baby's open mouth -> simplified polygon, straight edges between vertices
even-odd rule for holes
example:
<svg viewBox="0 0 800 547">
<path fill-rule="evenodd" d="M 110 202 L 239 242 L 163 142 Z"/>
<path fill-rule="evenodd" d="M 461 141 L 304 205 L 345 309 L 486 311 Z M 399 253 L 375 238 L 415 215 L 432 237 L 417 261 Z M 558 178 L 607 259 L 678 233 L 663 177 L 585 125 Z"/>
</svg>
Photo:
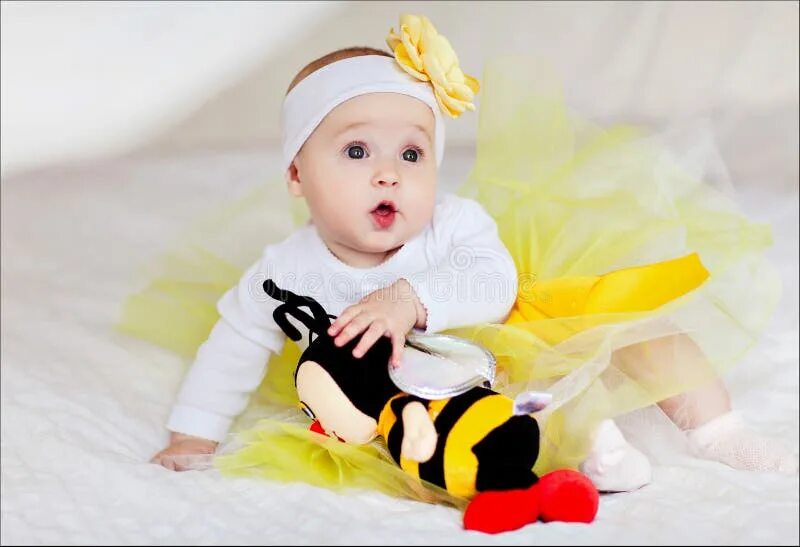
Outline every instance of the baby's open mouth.
<svg viewBox="0 0 800 547">
<path fill-rule="evenodd" d="M 384 200 L 379 203 L 370 213 L 376 225 L 383 229 L 390 227 L 394 222 L 397 209 L 393 202 Z"/>
</svg>

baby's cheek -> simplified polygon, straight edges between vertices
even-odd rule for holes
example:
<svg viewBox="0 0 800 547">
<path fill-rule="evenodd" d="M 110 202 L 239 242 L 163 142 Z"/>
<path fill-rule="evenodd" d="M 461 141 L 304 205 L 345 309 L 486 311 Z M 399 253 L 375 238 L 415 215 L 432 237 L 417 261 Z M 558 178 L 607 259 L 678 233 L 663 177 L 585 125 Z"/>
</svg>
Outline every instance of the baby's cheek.
<svg viewBox="0 0 800 547">
<path fill-rule="evenodd" d="M 430 189 L 424 188 L 417 192 L 413 199 L 414 206 L 411 212 L 415 225 L 422 226 L 426 225 L 432 218 L 435 207 L 435 188 Z"/>
<path fill-rule="evenodd" d="M 326 194 L 316 196 L 316 203 L 313 204 L 309 203 L 312 215 L 316 224 L 328 232 L 340 233 L 348 231 L 345 229 L 352 223 L 353 211 L 353 207 L 343 200 L 341 194 L 332 193 Z"/>
</svg>

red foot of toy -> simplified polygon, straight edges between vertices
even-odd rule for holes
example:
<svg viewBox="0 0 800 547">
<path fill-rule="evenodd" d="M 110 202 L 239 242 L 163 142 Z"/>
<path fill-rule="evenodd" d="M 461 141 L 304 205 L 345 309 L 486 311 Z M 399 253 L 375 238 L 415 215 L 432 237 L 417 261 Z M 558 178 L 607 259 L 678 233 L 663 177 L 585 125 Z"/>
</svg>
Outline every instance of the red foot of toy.
<svg viewBox="0 0 800 547">
<path fill-rule="evenodd" d="M 539 481 L 533 488 L 538 488 L 540 500 L 540 518 L 544 521 L 580 522 L 588 523 L 593 521 L 598 510 L 599 496 L 597 490 L 589 479 L 581 473 L 571 470 L 557 470 L 542 476 Z"/>
<path fill-rule="evenodd" d="M 542 476 L 538 483 L 527 489 L 483 492 L 474 497 L 464 513 L 463 522 L 464 528 L 492 534 L 515 530 L 540 519 L 546 522 L 552 521 L 589 523 L 593 521 L 597 513 L 599 502 L 599 494 L 590 480 L 581 473 L 571 470 L 558 470 Z"/>
<path fill-rule="evenodd" d="M 464 529 L 494 534 L 517 529 L 536 521 L 539 517 L 539 492 L 536 485 L 528 489 L 483 492 L 474 497 L 466 509 L 463 519 Z"/>
</svg>

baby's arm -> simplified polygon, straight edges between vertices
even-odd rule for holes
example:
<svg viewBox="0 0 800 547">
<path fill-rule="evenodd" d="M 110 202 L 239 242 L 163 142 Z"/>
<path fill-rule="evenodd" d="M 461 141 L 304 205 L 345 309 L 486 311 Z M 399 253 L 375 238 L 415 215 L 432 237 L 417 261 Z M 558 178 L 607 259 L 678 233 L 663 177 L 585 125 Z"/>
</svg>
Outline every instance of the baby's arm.
<svg viewBox="0 0 800 547">
<path fill-rule="evenodd" d="M 403 278 L 393 284 L 370 294 L 359 302 L 343 311 L 328 330 L 328 334 L 335 337 L 333 342 L 338 346 L 342 346 L 362 332 L 361 339 L 352 352 L 356 358 L 362 357 L 373 344 L 382 336 L 390 337 L 393 349 L 390 361 L 393 366 L 398 366 L 405 340 L 405 335 L 414 327 L 425 327 L 426 313 L 410 284 Z"/>
<path fill-rule="evenodd" d="M 244 410 L 251 394 L 261 382 L 270 353 L 268 349 L 237 333 L 224 318 L 218 321 L 206 342 L 201 345 L 194 363 L 187 373 L 168 421 L 167 428 L 171 433 L 169 446 L 154 456 L 153 461 L 171 469 L 180 470 L 184 468 L 177 456 L 213 453 L 217 445 L 226 435 L 234 418 Z"/>
<path fill-rule="evenodd" d="M 213 453 L 217 445 L 226 435 L 235 417 L 244 410 L 251 394 L 258 386 L 263 378 L 270 355 L 282 346 L 284 338 L 271 316 L 275 304 L 253 291 L 253 281 L 259 279 L 260 264 L 256 264 L 247 272 L 238 285 L 225 294 L 218 306 L 222 317 L 213 328 L 208 338 L 200 347 L 194 362 L 184 380 L 167 424 L 167 429 L 171 432 L 169 446 L 155 455 L 152 461 L 171 469 L 182 470 L 181 456 Z"/>
<path fill-rule="evenodd" d="M 208 455 L 213 454 L 216 450 L 218 443 L 210 440 L 183 434 L 172 432 L 170 435 L 169 445 L 156 454 L 151 460 L 151 463 L 156 463 L 170 470 L 177 471 L 189 470 L 194 468 L 193 463 L 197 463 L 197 456 Z"/>
<path fill-rule="evenodd" d="M 433 221 L 435 236 L 426 251 L 431 266 L 419 275 L 404 276 L 394 284 L 369 295 L 357 304 L 346 309 L 333 323 L 327 334 L 335 337 L 335 343 L 340 347 L 363 332 L 359 343 L 352 353 L 360 358 L 382 335 L 391 336 L 393 348 L 391 362 L 393 366 L 399 365 L 406 334 L 414 327 L 433 332 L 464 326 L 488 322 L 501 322 L 506 318 L 516 298 L 517 278 L 514 262 L 498 235 L 495 223 L 479 204 L 471 200 L 450 196 L 444 203 L 439 205 Z"/>
<path fill-rule="evenodd" d="M 516 268 L 512 257 L 499 237 L 496 223 L 476 201 L 450 195 L 443 205 L 443 209 L 433 223 L 437 232 L 436 245 L 432 252 L 435 256 L 436 264 L 432 272 L 409 280 L 426 311 L 426 332 L 434 332 L 483 323 L 495 323 L 504 321 L 512 307 L 516 298 L 518 282 Z"/>
</svg>

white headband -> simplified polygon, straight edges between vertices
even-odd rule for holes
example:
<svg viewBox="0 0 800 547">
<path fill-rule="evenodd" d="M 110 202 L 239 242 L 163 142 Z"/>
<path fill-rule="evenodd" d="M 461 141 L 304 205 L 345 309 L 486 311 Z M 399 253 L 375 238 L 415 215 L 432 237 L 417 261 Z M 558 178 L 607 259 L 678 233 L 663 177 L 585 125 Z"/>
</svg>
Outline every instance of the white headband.
<svg viewBox="0 0 800 547">
<path fill-rule="evenodd" d="M 368 55 L 345 59 L 325 66 L 306 77 L 288 93 L 283 103 L 281 122 L 282 129 L 283 171 L 286 172 L 303 144 L 328 113 L 344 101 L 363 94 L 381 92 L 389 92 L 402 94 L 417 98 L 425 103 L 432 109 L 435 119 L 435 149 L 438 166 L 444 154 L 445 130 L 441 113 L 430 83 L 417 80 L 402 70 L 393 58 L 379 55 Z"/>
</svg>

